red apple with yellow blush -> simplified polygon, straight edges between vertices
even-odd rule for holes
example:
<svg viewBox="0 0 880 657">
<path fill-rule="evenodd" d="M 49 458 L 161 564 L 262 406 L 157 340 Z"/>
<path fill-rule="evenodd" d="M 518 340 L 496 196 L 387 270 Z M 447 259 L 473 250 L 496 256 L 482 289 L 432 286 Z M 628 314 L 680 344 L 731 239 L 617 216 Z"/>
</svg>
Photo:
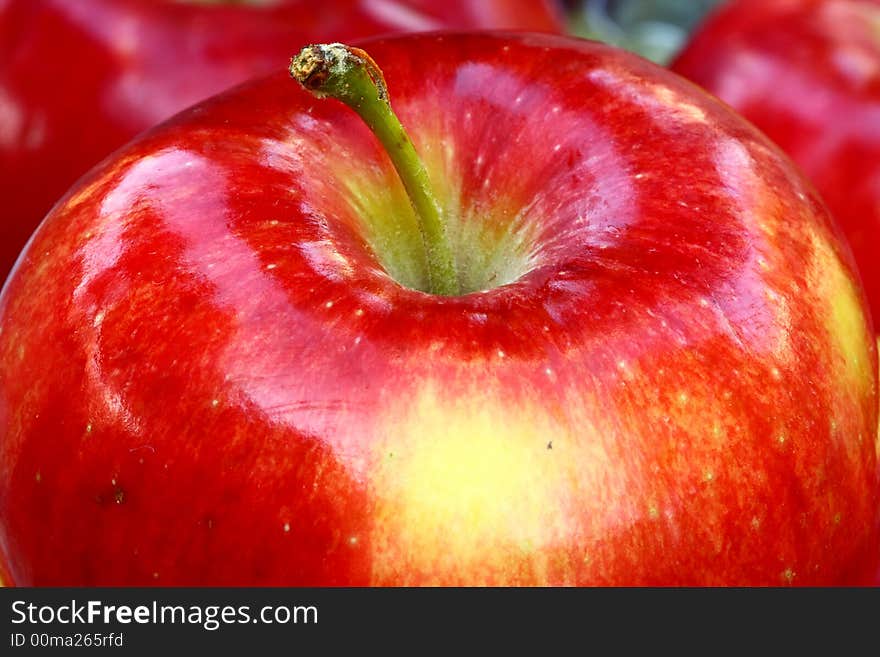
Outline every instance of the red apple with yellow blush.
<svg viewBox="0 0 880 657">
<path fill-rule="evenodd" d="M 0 296 L 0 535 L 15 583 L 27 585 L 796 585 L 865 583 L 878 564 L 877 353 L 864 294 L 843 237 L 813 189 L 769 140 L 739 116 L 683 79 L 638 57 L 597 43 L 548 35 L 471 33 L 401 37 L 362 44 L 364 51 L 335 44 L 303 48 L 287 72 L 249 83 L 189 110 L 138 138 L 79 181 L 42 223 Z"/>
</svg>

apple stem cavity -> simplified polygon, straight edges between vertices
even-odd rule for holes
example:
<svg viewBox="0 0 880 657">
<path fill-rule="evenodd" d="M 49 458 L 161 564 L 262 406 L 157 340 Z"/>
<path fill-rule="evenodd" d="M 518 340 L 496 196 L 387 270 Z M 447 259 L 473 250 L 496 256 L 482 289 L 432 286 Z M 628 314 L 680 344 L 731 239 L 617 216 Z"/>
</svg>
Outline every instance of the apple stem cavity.
<svg viewBox="0 0 880 657">
<path fill-rule="evenodd" d="M 338 43 L 305 46 L 290 62 L 290 75 L 317 98 L 331 97 L 343 102 L 359 115 L 382 144 L 401 180 L 416 214 L 425 254 L 429 292 L 439 295 L 454 296 L 462 294 L 455 259 L 442 217 L 442 213 L 431 186 L 427 171 L 406 131 L 391 107 L 383 73 L 366 51 Z"/>
</svg>

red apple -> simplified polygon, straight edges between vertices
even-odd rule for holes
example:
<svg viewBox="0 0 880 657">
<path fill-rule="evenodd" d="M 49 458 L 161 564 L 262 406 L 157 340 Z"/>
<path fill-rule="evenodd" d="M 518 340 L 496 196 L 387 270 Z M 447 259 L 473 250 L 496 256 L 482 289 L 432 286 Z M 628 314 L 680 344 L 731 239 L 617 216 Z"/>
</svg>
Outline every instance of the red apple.
<svg viewBox="0 0 880 657">
<path fill-rule="evenodd" d="M 727 3 L 708 19 L 673 65 L 673 69 L 705 87 L 738 110 L 780 145 L 813 181 L 847 237 L 855 255 L 875 318 L 880 318 L 880 260 L 876 257 L 880 238 L 880 0 L 741 0 Z"/>
<path fill-rule="evenodd" d="M 454 260 L 454 293 L 435 295 L 413 207 L 386 153 L 352 110 L 333 99 L 315 99 L 281 72 L 214 98 L 142 136 L 92 171 L 48 214 L 0 295 L 0 535 L 15 583 L 30 585 L 169 584 L 333 585 L 844 584 L 863 582 L 878 561 L 877 354 L 867 308 L 849 252 L 821 200 L 775 146 L 733 112 L 672 73 L 625 52 L 592 42 L 541 35 L 472 34 L 394 38 L 365 46 L 385 72 L 391 99 L 425 164 Z"/>
<path fill-rule="evenodd" d="M 143 130 L 194 103 L 254 75 L 278 69 L 288 61 L 291 48 L 307 40 L 351 39 L 385 32 L 422 29 L 482 27 L 561 30 L 561 22 L 552 0 L 448 0 L 440 4 L 427 0 L 297 0 L 255 5 L 163 0 L 0 0 L 0 194 L 5 208 L 0 226 L 0 282 L 4 279 L 29 235 L 53 204 L 88 168 Z"/>
</svg>

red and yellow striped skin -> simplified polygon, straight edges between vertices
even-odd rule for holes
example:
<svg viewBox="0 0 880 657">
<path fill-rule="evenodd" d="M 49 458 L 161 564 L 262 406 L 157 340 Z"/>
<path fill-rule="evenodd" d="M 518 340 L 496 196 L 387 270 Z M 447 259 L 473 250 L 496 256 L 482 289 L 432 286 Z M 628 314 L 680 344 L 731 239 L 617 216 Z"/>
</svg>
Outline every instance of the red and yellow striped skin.
<svg viewBox="0 0 880 657">
<path fill-rule="evenodd" d="M 700 29 L 674 63 L 673 70 L 705 87 L 750 120 L 791 156 L 817 188 L 841 226 L 855 256 L 875 322 L 880 312 L 880 261 L 876 256 L 880 232 L 880 0 L 741 0 L 724 4 Z"/>
<path fill-rule="evenodd" d="M 387 272 L 418 286 L 421 278 L 410 209 L 388 160 L 354 113 L 335 101 L 315 100 L 281 74 L 228 93 L 155 129 L 92 172 L 45 220 L 0 297 L 0 534 L 16 584 L 489 585 L 749 585 L 861 583 L 875 570 L 878 552 L 877 357 L 872 328 L 850 255 L 816 193 L 763 136 L 697 88 L 643 60 L 594 43 L 541 35 L 425 36 L 371 43 L 366 48 L 384 70 L 394 106 L 428 165 L 467 279 L 497 287 L 450 299 L 400 286 Z"/>
</svg>

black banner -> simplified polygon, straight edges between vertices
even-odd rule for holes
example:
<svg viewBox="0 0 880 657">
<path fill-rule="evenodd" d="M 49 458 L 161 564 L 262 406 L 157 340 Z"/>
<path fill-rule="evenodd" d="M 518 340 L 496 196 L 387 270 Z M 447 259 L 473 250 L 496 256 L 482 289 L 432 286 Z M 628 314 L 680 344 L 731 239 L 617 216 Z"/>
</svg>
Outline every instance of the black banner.
<svg viewBox="0 0 880 657">
<path fill-rule="evenodd" d="M 836 652 L 863 636 L 877 639 L 880 622 L 880 589 L 447 589 L 149 588 L 109 588 L 0 589 L 3 626 L 0 655 L 51 648 L 96 651 L 107 653 L 220 649 L 238 651 L 276 648 L 288 652 L 320 647 L 322 654 L 335 654 L 354 645 L 372 650 L 398 646 L 419 654 L 429 649 L 470 645 L 476 640 L 497 650 L 502 646 L 521 647 L 528 641 L 543 648 L 577 646 L 588 652 L 609 644 L 621 650 L 665 647 L 704 646 L 708 652 L 721 647 L 777 647 L 789 650 L 798 643 L 817 649 L 824 639 Z"/>
</svg>

